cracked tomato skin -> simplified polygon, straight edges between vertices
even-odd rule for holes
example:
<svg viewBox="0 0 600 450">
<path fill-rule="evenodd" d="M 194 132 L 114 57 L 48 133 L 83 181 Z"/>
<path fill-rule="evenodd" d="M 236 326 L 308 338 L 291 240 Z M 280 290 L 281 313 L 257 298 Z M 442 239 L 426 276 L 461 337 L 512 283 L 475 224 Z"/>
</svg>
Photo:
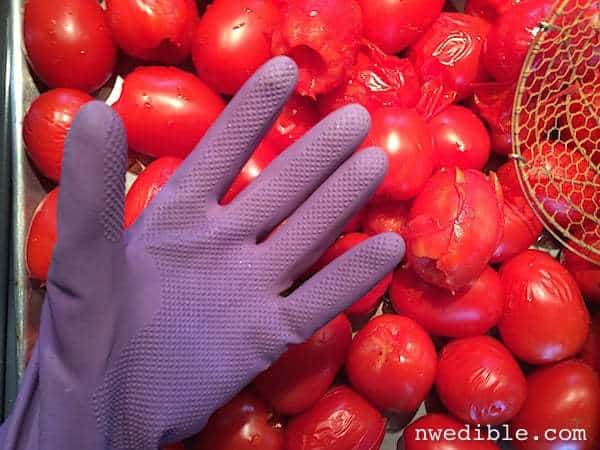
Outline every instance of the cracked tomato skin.
<svg viewBox="0 0 600 450">
<path fill-rule="evenodd" d="M 354 338 L 346 362 L 346 372 L 354 388 L 374 404 L 387 411 L 397 413 L 410 413 L 415 411 L 425 398 L 433 385 L 437 362 L 437 355 L 432 341 L 423 328 L 411 319 L 393 314 L 384 314 L 374 318 L 363 327 Z"/>
<path fill-rule="evenodd" d="M 436 379 L 436 388 L 441 400 L 451 413 L 461 420 L 472 424 L 499 425 L 513 418 L 521 408 L 527 395 L 527 383 L 521 368 L 506 347 L 497 340 L 488 336 L 477 336 L 453 341 L 444 347 L 440 354 Z"/>
<path fill-rule="evenodd" d="M 53 250 L 57 241 L 57 207 L 59 188 L 55 188 L 46 195 L 37 207 L 33 215 L 27 235 L 26 252 L 26 265 L 30 277 L 42 282 L 46 281 L 48 272 L 51 262 Z"/>
<path fill-rule="evenodd" d="M 24 118 L 23 127 L 23 137 L 28 154 L 38 169 L 47 177 L 53 181 L 58 182 L 60 177 L 64 142 L 79 109 L 93 98 L 84 92 L 79 90 L 63 88 L 56 88 L 41 94 L 30 106 Z"/>
<path fill-rule="evenodd" d="M 117 44 L 125 53 L 140 60 L 158 62 L 166 64 L 180 64 L 189 56 L 195 29 L 199 19 L 197 7 L 194 0 L 145 0 L 141 2 L 137 0 L 106 0 L 106 13 L 113 36 Z"/>
<path fill-rule="evenodd" d="M 591 318 L 590 332 L 580 355 L 582 361 L 594 369 L 600 375 L 600 313 L 595 313 Z"/>
<path fill-rule="evenodd" d="M 415 68 L 410 60 L 392 55 L 388 55 L 383 52 L 373 43 L 362 40 L 356 61 L 350 72 L 348 79 L 341 85 L 319 98 L 318 103 L 321 114 L 325 115 L 349 103 L 360 103 L 372 113 L 381 107 L 400 107 L 411 108 L 417 105 L 420 95 L 420 84 Z"/>
<path fill-rule="evenodd" d="M 368 205 L 366 209 L 365 214 L 362 219 L 362 228 L 365 234 L 370 235 L 374 235 L 390 231 L 395 232 L 401 236 L 405 236 L 410 210 L 410 202 L 376 202 Z"/>
<path fill-rule="evenodd" d="M 503 340 L 508 348 L 520 359 L 534 365 L 551 363 L 576 355 L 582 348 L 588 335 L 590 317 L 575 280 L 561 264 L 546 253 L 535 250 L 528 250 L 509 260 L 501 267 L 500 274 L 506 297 L 506 306 L 498 327 Z"/>
<path fill-rule="evenodd" d="M 268 369 L 255 379 L 254 384 L 261 396 L 269 402 L 278 413 L 289 415 L 296 415 L 306 410 L 315 404 L 325 393 L 330 387 L 343 364 L 352 341 L 352 331 L 350 323 L 342 313 L 316 332 L 309 340 L 301 344 L 293 345 Z"/>
<path fill-rule="evenodd" d="M 130 73 L 124 80 L 122 94 L 113 107 L 123 120 L 126 130 L 130 149 L 153 157 L 170 156 L 184 158 L 191 152 L 206 131 L 222 111 L 225 105 L 222 99 L 193 74 L 174 67 L 142 66 Z"/>
<path fill-rule="evenodd" d="M 274 28 L 278 20 L 278 7 L 272 0 L 217 0 L 208 6 L 198 25 L 192 49 L 193 62 L 199 77 L 215 90 L 232 96 L 242 85 L 271 55 L 271 39 Z"/>
<path fill-rule="evenodd" d="M 339 386 L 331 389 L 309 410 L 291 419 L 287 426 L 285 433 L 285 450 L 378 450 L 384 438 L 386 419 L 369 402 L 351 389 L 345 386 Z"/>
<path fill-rule="evenodd" d="M 127 193 L 125 198 L 124 209 L 124 226 L 127 228 L 132 225 L 147 206 L 154 198 L 181 164 L 182 160 L 174 157 L 163 157 L 157 159 L 150 163 L 136 179 Z"/>
<path fill-rule="evenodd" d="M 388 158 L 388 172 L 373 197 L 373 201 L 402 201 L 410 199 L 420 192 L 433 171 L 434 159 L 434 152 L 432 139 L 426 122 L 415 110 L 402 108 L 382 108 L 371 114 L 371 129 L 362 145 L 362 148 L 377 146 L 384 150 Z"/>
<path fill-rule="evenodd" d="M 487 266 L 501 238 L 502 228 L 502 193 L 494 174 L 490 173 L 490 179 L 476 169 L 465 170 L 454 168 L 440 170 L 429 179 L 422 191 L 413 201 L 407 233 L 407 256 L 409 262 L 417 274 L 424 280 L 437 286 L 453 291 L 465 287 L 478 278 Z"/>
<path fill-rule="evenodd" d="M 592 303 L 600 303 L 600 266 L 593 263 L 581 257 L 567 249 L 563 250 L 563 264 L 575 279 L 584 297 Z"/>
<path fill-rule="evenodd" d="M 363 30 L 361 10 L 355 0 L 289 0 L 282 5 L 282 15 L 281 20 L 273 35 L 272 48 L 273 55 L 286 54 L 295 61 L 299 69 L 299 80 L 296 90 L 301 95 L 316 98 L 318 94 L 323 94 L 340 85 L 349 74 L 355 60 Z"/>
<path fill-rule="evenodd" d="M 273 126 L 265 138 L 278 153 L 282 152 L 301 137 L 319 121 L 319 114 L 315 102 L 307 97 L 303 97 L 295 93 L 290 98 L 285 104 L 281 113 L 276 120 Z"/>
<path fill-rule="evenodd" d="M 454 294 L 445 289 L 440 288 L 427 283 L 420 279 L 411 268 L 405 266 L 396 270 L 390 289 L 389 295 L 395 311 L 414 320 L 426 330 L 429 334 L 437 336 L 458 338 L 481 335 L 486 333 L 497 324 L 502 314 L 505 299 L 499 275 L 492 269 L 488 267 L 469 287 L 459 290 Z"/>
</svg>

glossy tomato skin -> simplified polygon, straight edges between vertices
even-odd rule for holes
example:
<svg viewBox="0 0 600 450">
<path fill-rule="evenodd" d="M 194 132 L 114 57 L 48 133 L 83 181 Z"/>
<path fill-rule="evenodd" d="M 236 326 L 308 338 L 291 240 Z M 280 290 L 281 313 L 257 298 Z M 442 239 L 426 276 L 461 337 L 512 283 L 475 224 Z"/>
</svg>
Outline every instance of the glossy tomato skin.
<svg viewBox="0 0 600 450">
<path fill-rule="evenodd" d="M 141 2 L 136 0 L 106 0 L 107 9 L 106 13 L 111 30 L 116 42 L 121 49 L 132 57 L 147 61 L 159 62 L 167 64 L 180 64 L 189 56 L 195 29 L 199 19 L 197 7 L 194 0 L 153 0 Z"/>
<path fill-rule="evenodd" d="M 483 272 L 471 285 L 458 291 L 454 294 L 447 290 L 429 284 L 420 279 L 410 267 L 403 267 L 396 270 L 390 289 L 390 298 L 395 311 L 414 320 L 430 334 L 438 336 L 459 338 L 484 334 L 497 324 L 501 316 L 504 306 L 504 295 L 499 276 L 494 270 L 488 267 Z"/>
<path fill-rule="evenodd" d="M 194 64 L 199 77 L 218 92 L 230 95 L 234 94 L 255 71 L 271 57 L 271 38 L 274 27 L 278 20 L 278 8 L 272 0 L 217 0 L 210 4 L 201 19 L 196 31 L 192 52 Z"/>
<path fill-rule="evenodd" d="M 436 380 L 436 388 L 441 400 L 451 413 L 463 421 L 474 424 L 497 425 L 504 423 L 516 415 L 524 403 L 527 393 L 527 386 L 525 377 L 517 362 L 505 346 L 495 339 L 488 336 L 477 336 L 453 341 L 444 347 L 440 355 Z"/>
<path fill-rule="evenodd" d="M 340 386 L 331 389 L 310 409 L 302 414 L 291 419 L 287 426 L 285 433 L 285 450 L 323 450 L 327 449 L 344 450 L 378 450 L 385 434 L 385 419 L 371 404 L 351 389 L 345 386 Z"/>
<path fill-rule="evenodd" d="M 60 177 L 64 142 L 74 119 L 81 106 L 93 99 L 83 91 L 63 88 L 56 88 L 41 94 L 30 106 L 24 118 L 23 125 L 23 137 L 27 151 L 36 166 L 45 176 L 58 183 Z"/>
<path fill-rule="evenodd" d="M 254 383 L 259 393 L 280 413 L 288 415 L 296 415 L 306 410 L 315 404 L 325 393 L 330 387 L 335 377 L 343 364 L 352 341 L 352 332 L 350 322 L 342 313 L 319 330 L 305 343 L 291 346 L 271 367 L 257 377 Z"/>
<path fill-rule="evenodd" d="M 276 120 L 273 126 L 265 138 L 277 153 L 281 153 L 301 137 L 319 121 L 319 113 L 315 102 L 307 97 L 302 97 L 297 94 L 293 94 L 284 106 L 283 110 Z"/>
<path fill-rule="evenodd" d="M 431 340 L 422 327 L 409 318 L 392 314 L 385 314 L 376 317 L 367 323 L 358 333 L 353 340 L 346 363 L 346 372 L 353 386 L 371 402 L 384 410 L 396 413 L 407 413 L 414 412 L 425 398 L 433 385 L 437 362 L 435 348 Z"/>
<path fill-rule="evenodd" d="M 590 328 L 590 332 L 587 339 L 580 356 L 583 362 L 595 369 L 598 374 L 600 374 L 600 313 L 592 315 Z"/>
<path fill-rule="evenodd" d="M 526 441 L 514 441 L 514 445 L 517 450 L 596 450 L 600 443 L 600 384 L 597 373 L 585 364 L 571 360 L 538 369 L 531 373 L 527 378 L 528 392 L 527 400 L 519 413 L 511 422 L 512 429 L 526 429 L 529 436 L 539 436 L 537 441 L 531 438 Z M 587 440 L 570 441 L 557 439 L 549 440 L 545 438 L 546 429 L 559 431 L 563 429 L 585 430 Z"/>
<path fill-rule="evenodd" d="M 26 263 L 29 276 L 42 282 L 46 281 L 48 272 L 51 262 L 53 249 L 57 241 L 57 207 L 59 188 L 55 188 L 44 197 L 34 212 L 27 235 L 26 254 Z"/>
<path fill-rule="evenodd" d="M 382 148 L 386 152 L 388 159 L 388 172 L 374 195 L 373 201 L 402 201 L 410 199 L 419 193 L 432 172 L 434 161 L 434 153 L 432 140 L 425 120 L 414 110 L 402 108 L 382 108 L 371 114 L 371 129 L 363 144 L 363 148 L 375 146 Z"/>
<path fill-rule="evenodd" d="M 202 432 L 195 437 L 191 446 L 191 450 L 283 450 L 284 446 L 283 437 L 283 428 L 279 419 L 273 412 L 265 401 L 251 391 L 244 390 L 212 415 Z"/>
<path fill-rule="evenodd" d="M 412 0 L 358 0 L 362 10 L 365 30 L 365 36 L 387 53 L 391 54 L 400 52 L 415 42 L 432 24 L 439 15 L 444 4 L 443 0 L 428 0 L 424 1 Z"/>
<path fill-rule="evenodd" d="M 479 17 L 491 23 L 493 23 L 501 16 L 510 10 L 514 6 L 518 4 L 520 0 L 467 0 L 465 4 L 465 13 Z"/>
<path fill-rule="evenodd" d="M 170 157 L 163 157 L 157 159 L 148 165 L 144 171 L 139 175 L 127 193 L 125 198 L 124 213 L 124 225 L 127 228 L 133 224 L 146 207 L 154 198 L 181 164 L 182 160 L 178 158 Z"/>
<path fill-rule="evenodd" d="M 457 290 L 465 287 L 478 278 L 485 269 L 501 237 L 502 225 L 502 193 L 492 173 L 489 181 L 483 173 L 472 169 L 468 170 L 453 168 L 440 170 L 428 180 L 423 190 L 413 201 L 407 233 L 407 259 L 417 274 L 426 281 L 440 287 L 450 290 Z"/>
<path fill-rule="evenodd" d="M 449 430 L 457 433 L 465 429 L 465 424 L 458 421 L 448 415 L 435 413 L 424 416 L 419 419 L 406 428 L 403 434 L 404 450 L 498 450 L 499 448 L 496 444 L 491 441 L 485 440 L 476 440 L 477 436 L 474 432 L 467 434 L 471 439 L 455 439 L 451 440 L 443 439 L 423 439 L 419 430 L 430 430 L 434 432 Z"/>
<path fill-rule="evenodd" d="M 370 235 L 374 235 L 390 231 L 395 232 L 401 236 L 405 236 L 405 234 L 409 218 L 410 208 L 410 202 L 376 202 L 368 205 L 361 221 L 361 226 L 365 234 Z"/>
<path fill-rule="evenodd" d="M 194 75 L 173 67 L 150 66 L 138 68 L 125 77 L 121 98 L 112 106 L 122 118 L 125 125 L 130 149 L 153 157 L 170 156 L 184 158 L 190 153 L 207 130 L 224 108 L 223 100 Z"/>
<path fill-rule="evenodd" d="M 545 364 L 558 361 L 575 355 L 581 350 L 588 335 L 589 327 L 589 314 L 577 285 L 566 269 L 546 253 L 534 250 L 528 250 L 511 259 L 501 267 L 500 274 L 506 295 L 506 306 L 499 324 L 499 330 L 503 340 L 509 349 L 522 360 L 531 364 Z"/>
<path fill-rule="evenodd" d="M 563 252 L 563 264 L 575 279 L 584 297 L 592 303 L 600 303 L 600 266 L 589 261 L 566 249 Z"/>
<path fill-rule="evenodd" d="M 456 105 L 451 105 L 430 120 L 429 125 L 433 138 L 435 153 L 435 160 L 436 168 L 447 167 L 457 167 L 465 169 L 483 169 L 490 155 L 490 137 L 484 125 L 478 117 L 467 108 Z"/>
<path fill-rule="evenodd" d="M 110 33 L 104 12 L 96 0 L 26 0 L 24 14 L 24 36 L 27 55 L 34 71 L 47 86 L 79 89 L 86 92 L 92 92 L 100 88 L 111 76 L 116 62 L 117 50 Z"/>
</svg>

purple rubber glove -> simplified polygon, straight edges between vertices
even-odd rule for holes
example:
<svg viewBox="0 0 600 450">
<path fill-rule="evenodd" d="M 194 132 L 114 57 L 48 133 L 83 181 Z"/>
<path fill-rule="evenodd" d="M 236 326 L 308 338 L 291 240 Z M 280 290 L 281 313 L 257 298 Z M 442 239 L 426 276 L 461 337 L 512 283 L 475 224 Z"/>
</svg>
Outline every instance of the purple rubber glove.
<svg viewBox="0 0 600 450">
<path fill-rule="evenodd" d="M 48 282 L 38 344 L 31 360 L 12 416 L 2 429 L 3 449 L 86 450 L 109 449 L 157 449 L 161 444 L 185 438 L 201 430 L 211 413 L 230 399 L 278 357 L 289 344 L 305 341 L 313 332 L 359 298 L 400 261 L 404 252 L 403 240 L 393 233 L 376 236 L 341 256 L 286 297 L 281 295 L 339 234 L 345 222 L 353 216 L 374 191 L 387 170 L 384 152 L 374 149 L 363 151 L 346 160 L 362 141 L 369 128 L 369 114 L 360 106 L 348 106 L 329 116 L 284 153 L 227 207 L 217 203 L 276 117 L 297 82 L 297 69 L 291 60 L 281 56 L 268 62 L 249 80 L 176 173 L 130 229 L 123 231 L 124 178 L 127 147 L 122 122 L 110 108 L 97 101 L 84 106 L 76 119 L 65 146 L 58 211 L 59 234 Z M 287 221 L 264 241 L 259 241 L 287 217 Z"/>
</svg>

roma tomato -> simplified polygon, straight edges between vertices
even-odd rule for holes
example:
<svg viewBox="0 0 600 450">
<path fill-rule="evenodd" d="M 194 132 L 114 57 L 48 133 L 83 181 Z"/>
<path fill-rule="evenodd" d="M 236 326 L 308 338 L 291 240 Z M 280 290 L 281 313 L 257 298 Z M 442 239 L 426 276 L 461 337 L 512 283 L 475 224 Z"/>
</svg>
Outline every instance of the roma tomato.
<svg viewBox="0 0 600 450">
<path fill-rule="evenodd" d="M 390 297 L 395 311 L 414 320 L 432 335 L 457 338 L 484 334 L 497 324 L 501 316 L 504 306 L 504 295 L 498 274 L 492 269 L 488 267 L 469 287 L 461 289 L 454 294 L 447 290 L 426 283 L 422 280 L 408 266 L 396 270 L 390 289 Z"/>
<path fill-rule="evenodd" d="M 412 198 L 420 192 L 433 171 L 434 157 L 433 143 L 425 120 L 413 110 L 401 108 L 382 108 L 372 113 L 371 119 L 372 123 L 370 132 L 363 144 L 363 148 L 374 146 L 380 147 L 386 152 L 388 159 L 388 172 L 374 195 L 374 201 L 402 201 Z"/>
<path fill-rule="evenodd" d="M 301 95 L 316 98 L 317 95 L 325 93 L 341 84 L 348 75 L 355 61 L 363 28 L 361 10 L 355 0 L 290 0 L 281 5 L 282 13 L 281 21 L 273 34 L 272 51 L 274 55 L 286 54 L 296 61 L 299 69 L 299 79 L 297 90 Z"/>
<path fill-rule="evenodd" d="M 377 283 L 370 291 L 348 308 L 345 312 L 349 317 L 360 317 L 365 316 L 371 313 L 377 308 L 391 281 L 392 277 L 392 272 Z M 367 240 L 369 236 L 362 233 L 354 232 L 342 236 L 324 253 L 311 270 L 313 273 L 321 269 L 338 257 L 355 246 Z"/>
<path fill-rule="evenodd" d="M 265 401 L 250 391 L 246 390 L 239 394 L 212 415 L 204 429 L 193 439 L 192 450 L 283 450 L 283 427 L 278 417 L 274 414 Z"/>
<path fill-rule="evenodd" d="M 315 102 L 306 97 L 302 97 L 297 94 L 293 94 L 284 106 L 282 111 L 276 120 L 275 123 L 265 138 L 277 153 L 281 153 L 301 137 L 319 121 L 319 114 Z"/>
<path fill-rule="evenodd" d="M 600 313 L 592 315 L 590 330 L 587 340 L 580 355 L 583 362 L 584 362 L 594 368 L 599 375 L 600 373 Z"/>
<path fill-rule="evenodd" d="M 113 36 L 121 49 L 126 53 L 141 60 L 159 62 L 167 64 L 180 64 L 189 56 L 195 29 L 199 19 L 197 7 L 194 0 L 148 0 L 141 2 L 137 0 L 106 0 L 107 9 L 106 13 Z"/>
<path fill-rule="evenodd" d="M 514 440 L 513 444 L 517 450 L 596 450 L 600 444 L 600 384 L 597 374 L 587 365 L 574 361 L 568 361 L 538 369 L 529 375 L 527 381 L 528 394 L 526 402 L 520 412 L 511 422 L 512 429 L 527 429 L 529 438 L 525 441 Z M 576 429 L 585 431 L 585 439 L 565 435 L 560 439 L 561 429 L 573 433 Z"/>
<path fill-rule="evenodd" d="M 81 106 L 92 100 L 91 96 L 81 91 L 73 89 L 58 88 L 46 92 L 39 96 L 31 105 L 24 118 L 23 125 L 23 138 L 29 155 L 38 169 L 47 177 L 56 182 L 60 179 L 63 149 L 66 137 L 74 119 Z"/>
<path fill-rule="evenodd" d="M 457 167 L 465 169 L 483 169 L 490 155 L 490 138 L 486 128 L 479 118 L 467 108 L 456 105 L 451 105 L 430 120 L 429 125 L 433 139 L 435 154 L 435 168 L 448 167 Z"/>
<path fill-rule="evenodd" d="M 26 253 L 26 263 L 29 276 L 42 282 L 46 281 L 54 247 L 57 241 L 57 205 L 59 189 L 55 188 L 46 195 L 40 203 L 34 212 L 27 236 Z"/>
<path fill-rule="evenodd" d="M 223 100 L 194 75 L 176 68 L 155 66 L 153 67 L 139 67 L 125 78 L 121 97 L 113 106 L 123 119 L 127 133 L 129 146 L 132 150 L 155 157 L 168 156 L 183 158 L 188 155 L 224 108 Z"/>
<path fill-rule="evenodd" d="M 517 362 L 507 349 L 498 341 L 488 336 L 477 336 L 453 341 L 444 347 L 440 355 L 435 384 L 440 398 L 450 412 L 463 421 L 474 424 L 499 425 L 513 418 L 521 408 L 527 395 L 527 385 L 525 377 Z"/>
<path fill-rule="evenodd" d="M 436 353 L 434 345 L 425 331 L 414 321 L 406 317 L 390 314 L 385 314 L 376 317 L 367 323 L 358 333 L 353 340 L 346 363 L 346 372 L 353 386 L 369 400 L 382 409 L 396 413 L 407 413 L 414 412 L 425 398 L 433 385 L 436 369 Z"/>
<path fill-rule="evenodd" d="M 320 450 L 324 449 L 339 450 L 374 450 L 379 449 L 385 433 L 385 419 L 379 412 L 357 393 L 344 386 L 340 386 L 331 389 L 310 409 L 304 413 L 291 419 L 287 426 L 285 433 L 285 450 Z"/>
<path fill-rule="evenodd" d="M 329 388 L 344 362 L 352 340 L 352 332 L 350 322 L 343 314 L 338 316 L 318 331 L 305 343 L 291 346 L 271 367 L 256 378 L 254 384 L 259 392 L 278 412 L 288 415 L 296 415 L 311 407 L 322 397 Z"/>
<path fill-rule="evenodd" d="M 272 0 L 217 0 L 208 6 L 198 25 L 192 50 L 193 61 L 199 77 L 216 91 L 231 95 L 235 93 L 242 85 L 271 55 L 271 37 L 278 18 L 278 8 Z"/>
<path fill-rule="evenodd" d="M 574 253 L 566 249 L 563 251 L 563 263 L 564 265 L 574 278 L 585 298 L 591 302 L 596 303 L 600 303 L 600 266 L 586 260 Z"/>
<path fill-rule="evenodd" d="M 495 22 L 498 18 L 510 10 L 513 6 L 518 4 L 520 0 L 467 0 L 465 4 L 465 13 L 479 17 L 491 23 Z"/>
<path fill-rule="evenodd" d="M 491 181 L 482 173 L 473 169 L 464 171 L 457 168 L 443 169 L 431 177 L 420 194 L 413 201 L 407 235 L 407 256 L 409 262 L 417 274 L 424 280 L 437 286 L 451 290 L 461 289 L 477 279 L 485 269 L 493 254 L 501 237 L 502 227 L 502 195 L 495 176 L 491 174 Z"/>
<path fill-rule="evenodd" d="M 531 364 L 545 364 L 561 360 L 575 355 L 581 350 L 588 335 L 589 327 L 589 315 L 577 285 L 568 271 L 549 255 L 540 251 L 528 250 L 511 259 L 501 267 L 500 274 L 506 295 L 506 306 L 499 324 L 499 330 L 503 340 L 509 349 L 522 360 Z"/>
<path fill-rule="evenodd" d="M 47 86 L 79 89 L 86 92 L 91 92 L 100 88 L 111 76 L 116 62 L 117 50 L 111 35 L 104 12 L 96 0 L 27 0 L 25 4 L 24 17 L 24 36 L 27 55 L 34 71 Z"/>
<path fill-rule="evenodd" d="M 401 236 L 405 236 L 410 210 L 410 202 L 376 202 L 368 205 L 364 215 L 361 220 L 362 228 L 365 234 L 370 235 L 374 235 L 390 231 L 395 232 Z"/>
<path fill-rule="evenodd" d="M 144 171 L 139 175 L 127 193 L 125 198 L 124 213 L 124 225 L 126 228 L 132 225 L 145 208 L 154 198 L 181 164 L 182 160 L 174 157 L 163 157 L 157 159 L 148 165 Z"/>
<path fill-rule="evenodd" d="M 366 37 L 372 41 L 387 53 L 391 54 L 400 52 L 415 42 L 432 24 L 439 15 L 444 4 L 444 0 L 428 0 L 424 1 L 414 0 L 358 0 L 362 10 Z"/>
</svg>

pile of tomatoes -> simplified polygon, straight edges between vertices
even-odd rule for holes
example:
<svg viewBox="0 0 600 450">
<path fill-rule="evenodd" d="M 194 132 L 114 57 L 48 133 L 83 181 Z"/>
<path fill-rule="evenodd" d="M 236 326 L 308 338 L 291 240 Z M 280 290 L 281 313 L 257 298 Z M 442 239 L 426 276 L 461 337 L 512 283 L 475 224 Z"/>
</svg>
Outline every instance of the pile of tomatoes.
<svg viewBox="0 0 600 450">
<path fill-rule="evenodd" d="M 408 242 L 405 262 L 373 287 L 369 293 L 302 344 L 293 346 L 250 386 L 213 415 L 204 431 L 184 445 L 196 450 L 378 450 L 387 431 L 406 427 L 400 444 L 407 450 L 499 450 L 495 441 L 439 441 L 418 439 L 418 428 L 460 430 L 465 424 L 499 426 L 507 424 L 511 434 L 521 428 L 540 438 L 513 442 L 517 450 L 597 450 L 600 446 L 600 312 L 600 268 L 565 250 L 560 262 L 543 251 L 529 249 L 542 234 L 542 227 L 521 190 L 513 164 L 505 157 L 511 150 L 511 109 L 517 78 L 536 27 L 552 7 L 552 0 L 467 0 L 463 13 L 443 0 L 128 0 L 26 0 L 24 12 L 25 45 L 30 65 L 44 91 L 33 103 L 24 118 L 24 138 L 29 156 L 40 175 L 58 184 L 64 139 L 79 108 L 122 77 L 122 90 L 113 107 L 125 123 L 132 160 L 145 166 L 127 193 L 124 226 L 130 226 L 185 158 L 246 79 L 271 56 L 285 54 L 295 59 L 301 73 L 296 92 L 221 201 L 226 205 L 284 150 L 333 109 L 352 102 L 363 104 L 372 115 L 372 128 L 361 148 L 376 145 L 384 149 L 389 159 L 388 174 L 366 207 L 348 224 L 343 234 L 306 273 L 306 277 L 371 235 L 387 231 L 398 232 Z M 31 222 L 26 251 L 30 277 L 45 281 L 56 236 L 57 185 L 40 204 Z M 544 429 L 585 429 L 587 440 L 566 442 L 544 439 Z M 553 190 L 540 200 L 568 218 L 569 197 Z M 549 141 L 542 144 L 556 155 L 553 170 L 560 170 L 562 146 Z M 428 413 L 407 427 L 424 401 Z"/>
</svg>

